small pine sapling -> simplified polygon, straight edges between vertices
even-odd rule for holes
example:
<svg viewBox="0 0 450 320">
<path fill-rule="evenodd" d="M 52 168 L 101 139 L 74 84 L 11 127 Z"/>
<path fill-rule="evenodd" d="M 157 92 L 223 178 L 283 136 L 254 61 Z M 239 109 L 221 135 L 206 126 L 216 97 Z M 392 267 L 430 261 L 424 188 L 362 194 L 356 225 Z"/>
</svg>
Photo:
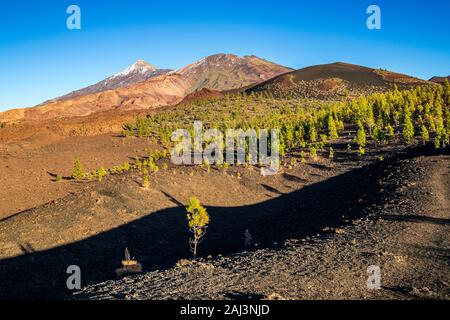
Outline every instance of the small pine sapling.
<svg viewBox="0 0 450 320">
<path fill-rule="evenodd" d="M 85 172 L 84 174 L 83 169 L 79 159 L 75 159 L 72 174 L 72 179 L 77 180 L 82 180 L 85 176 Z"/>
<path fill-rule="evenodd" d="M 146 176 L 144 176 L 142 186 L 144 189 L 148 189 L 149 187 L 149 178 L 146 174 Z"/>
<path fill-rule="evenodd" d="M 425 125 L 422 125 L 421 128 L 421 136 L 423 141 L 423 145 L 424 145 L 429 141 L 430 137 L 429 138 L 429 133 Z"/>
<path fill-rule="evenodd" d="M 329 158 L 332 159 L 334 158 L 334 151 L 333 147 L 330 147 L 329 150 Z"/>
<path fill-rule="evenodd" d="M 317 150 L 313 145 L 310 149 L 310 158 L 313 159 L 317 158 Z"/>
<path fill-rule="evenodd" d="M 98 181 L 101 182 L 105 176 L 106 176 L 107 172 L 104 167 L 100 167 L 97 171 L 96 176 L 97 174 Z"/>
</svg>

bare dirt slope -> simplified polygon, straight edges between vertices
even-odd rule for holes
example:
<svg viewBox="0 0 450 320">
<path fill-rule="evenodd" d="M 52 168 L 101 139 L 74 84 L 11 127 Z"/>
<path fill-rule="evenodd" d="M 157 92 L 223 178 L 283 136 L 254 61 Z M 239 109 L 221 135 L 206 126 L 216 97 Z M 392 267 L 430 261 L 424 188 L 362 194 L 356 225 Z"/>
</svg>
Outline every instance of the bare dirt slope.
<svg viewBox="0 0 450 320">
<path fill-rule="evenodd" d="M 173 105 L 181 101 L 188 92 L 190 85 L 190 80 L 178 74 L 164 74 L 126 87 L 83 95 L 70 99 L 59 101 L 53 101 L 46 104 L 37 106 L 32 108 L 16 109 L 0 113 L 0 122 L 40 121 L 48 119 L 87 116 L 99 112 L 114 110 L 122 111 L 129 110 L 155 109 L 160 107 Z"/>
<path fill-rule="evenodd" d="M 103 134 L 92 136 L 73 136 L 57 133 L 51 128 L 44 127 L 40 128 L 22 126 L 15 132 L 8 132 L 0 132 L 0 141 L 2 137 L 8 142 L 0 143 L 0 220 L 28 209 L 36 207 L 62 197 L 81 188 L 83 184 L 55 182 L 55 176 L 60 175 L 66 177 L 70 177 L 72 171 L 74 159 L 79 158 L 86 171 L 97 169 L 102 166 L 106 168 L 121 164 L 133 156 L 145 154 L 144 149 L 153 149 L 154 145 L 145 139 L 123 139 L 114 134 Z M 68 131 L 77 129 L 74 123 Z M 59 125 L 62 131 L 66 130 L 63 125 Z M 15 139 L 16 134 L 23 137 Z M 82 129 L 81 125 L 78 129 Z"/>
<path fill-rule="evenodd" d="M 285 241 L 284 246 L 253 251 L 230 256 L 207 259 L 200 262 L 180 263 L 177 267 L 163 271 L 157 271 L 87 287 L 75 297 L 94 299 L 259 299 L 267 297 L 282 297 L 288 299 L 364 299 L 371 298 L 394 299 L 450 299 L 450 293 L 450 174 L 450 156 L 407 157 L 357 173 L 364 174 L 377 185 L 362 185 L 358 187 L 372 187 L 349 190 L 349 186 L 331 185 L 329 191 L 323 190 L 324 203 L 333 202 L 332 198 L 343 196 L 335 189 L 340 187 L 359 194 L 357 202 L 362 204 L 359 217 L 352 221 L 351 206 L 346 213 L 338 206 L 327 208 L 331 219 L 334 210 L 349 216 L 350 224 L 338 227 L 333 223 L 318 234 Z M 314 200 L 300 195 L 279 213 L 283 222 L 299 220 L 298 227 L 304 230 L 309 229 L 303 218 L 312 210 L 316 211 L 316 221 L 321 221 L 323 212 Z M 371 265 L 380 266 L 382 274 L 382 290 L 371 291 L 366 289 L 367 269 Z M 283 228 L 289 230 L 289 226 L 277 224 L 275 219 L 276 233 L 282 232 Z"/>
</svg>

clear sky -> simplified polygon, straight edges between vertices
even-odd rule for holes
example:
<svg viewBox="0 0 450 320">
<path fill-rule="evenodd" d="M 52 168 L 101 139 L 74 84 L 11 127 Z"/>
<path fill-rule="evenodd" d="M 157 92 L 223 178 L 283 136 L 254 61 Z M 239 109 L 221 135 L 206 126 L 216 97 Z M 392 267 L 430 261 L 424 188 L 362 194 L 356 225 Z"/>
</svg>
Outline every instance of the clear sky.
<svg viewBox="0 0 450 320">
<path fill-rule="evenodd" d="M 217 53 L 252 54 L 294 68 L 301 68 L 310 65 L 342 61 L 374 67 L 379 67 L 427 79 L 435 75 L 450 75 L 450 0 L 323 0 L 319 1 L 285 0 L 228 0 L 224 1 L 202 0 L 129 0 L 125 1 L 101 0 L 17 0 L 0 2 L 0 110 L 31 106 L 94 83 L 116 73 L 139 59 L 143 59 L 159 67 L 175 69 L 208 55 Z M 368 30 L 366 9 L 371 4 L 377 4 L 381 9 L 382 30 Z M 81 8 L 81 30 L 68 30 L 66 26 L 67 6 L 75 4 Z"/>
</svg>

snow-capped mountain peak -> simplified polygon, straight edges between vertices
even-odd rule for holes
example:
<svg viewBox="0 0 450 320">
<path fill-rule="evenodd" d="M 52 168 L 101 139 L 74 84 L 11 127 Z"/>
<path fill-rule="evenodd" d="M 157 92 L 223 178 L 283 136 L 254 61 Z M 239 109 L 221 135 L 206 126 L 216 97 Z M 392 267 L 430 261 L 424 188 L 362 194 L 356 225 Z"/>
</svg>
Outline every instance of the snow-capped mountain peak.
<svg viewBox="0 0 450 320">
<path fill-rule="evenodd" d="M 99 82 L 95 84 L 79 90 L 70 93 L 64 96 L 55 99 L 51 101 L 63 100 L 73 98 L 80 96 L 119 88 L 123 88 L 133 84 L 147 80 L 167 73 L 171 71 L 167 69 L 159 69 L 143 60 L 139 60 L 134 63 L 122 71 Z"/>
<path fill-rule="evenodd" d="M 118 73 L 111 77 L 112 78 L 122 77 L 127 76 L 131 74 L 140 74 L 153 73 L 158 70 L 156 67 L 142 60 L 138 60 L 133 64 L 128 67 L 124 70 Z"/>
</svg>

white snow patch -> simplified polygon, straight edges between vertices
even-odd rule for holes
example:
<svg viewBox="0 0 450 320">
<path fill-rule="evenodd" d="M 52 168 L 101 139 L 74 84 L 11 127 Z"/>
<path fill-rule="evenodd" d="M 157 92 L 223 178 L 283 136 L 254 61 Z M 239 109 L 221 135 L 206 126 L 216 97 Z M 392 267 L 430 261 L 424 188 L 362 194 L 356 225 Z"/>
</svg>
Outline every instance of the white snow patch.
<svg viewBox="0 0 450 320">
<path fill-rule="evenodd" d="M 136 73 L 145 74 L 151 72 L 155 72 L 157 69 L 153 66 L 143 61 L 139 60 L 124 70 L 110 77 L 110 79 L 127 76 L 131 74 Z"/>
</svg>

